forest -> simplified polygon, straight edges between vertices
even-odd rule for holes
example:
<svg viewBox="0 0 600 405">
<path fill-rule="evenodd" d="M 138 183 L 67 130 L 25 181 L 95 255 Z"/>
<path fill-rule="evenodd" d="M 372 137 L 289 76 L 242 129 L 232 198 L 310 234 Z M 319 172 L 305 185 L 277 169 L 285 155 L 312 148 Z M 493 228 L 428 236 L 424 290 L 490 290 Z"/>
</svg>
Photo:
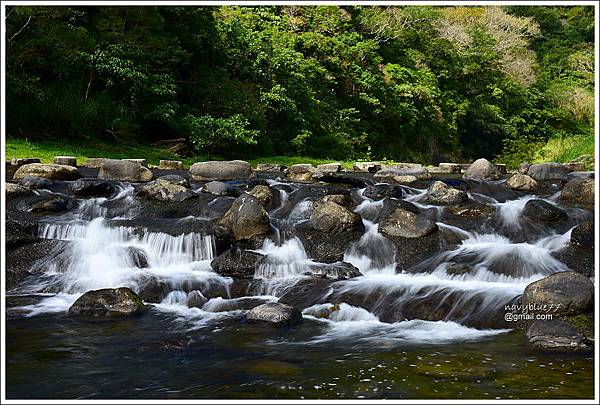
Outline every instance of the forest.
<svg viewBox="0 0 600 405">
<path fill-rule="evenodd" d="M 322 6 L 246 7 L 43 7 L 11 6 L 6 11 L 6 135 L 11 138 L 34 140 L 54 139 L 65 143 L 93 140 L 126 145 L 149 145 L 161 139 L 184 138 L 195 151 L 214 158 L 255 157 L 281 155 L 336 159 L 372 159 L 436 163 L 442 161 L 466 161 L 483 157 L 514 166 L 534 159 L 544 145 L 557 140 L 585 140 L 594 147 L 594 7 L 577 6 L 443 7 L 416 6 L 394 7 Z"/>
</svg>

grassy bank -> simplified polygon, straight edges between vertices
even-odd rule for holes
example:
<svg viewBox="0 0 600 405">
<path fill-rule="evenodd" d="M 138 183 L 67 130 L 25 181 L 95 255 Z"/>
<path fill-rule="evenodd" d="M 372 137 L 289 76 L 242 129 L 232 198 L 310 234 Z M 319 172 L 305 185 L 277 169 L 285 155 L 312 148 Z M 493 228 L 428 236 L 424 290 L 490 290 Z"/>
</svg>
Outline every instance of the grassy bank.
<svg viewBox="0 0 600 405">
<path fill-rule="evenodd" d="M 585 162 L 588 169 L 593 167 L 594 157 L 594 149 L 595 143 L 594 134 L 586 136 L 559 138 L 550 139 L 538 152 L 535 161 L 536 163 L 548 161 L 553 161 L 563 163 L 576 160 Z"/>
</svg>

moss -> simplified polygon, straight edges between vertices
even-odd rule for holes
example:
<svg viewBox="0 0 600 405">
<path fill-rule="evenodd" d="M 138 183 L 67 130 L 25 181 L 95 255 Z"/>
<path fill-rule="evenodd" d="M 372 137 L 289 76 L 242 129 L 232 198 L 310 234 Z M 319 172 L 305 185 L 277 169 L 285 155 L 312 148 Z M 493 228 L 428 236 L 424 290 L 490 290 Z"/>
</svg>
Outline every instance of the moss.
<svg viewBox="0 0 600 405">
<path fill-rule="evenodd" d="M 564 321 L 568 323 L 590 340 L 594 340 L 594 318 L 592 313 L 587 313 L 574 316 L 565 317 Z"/>
</svg>

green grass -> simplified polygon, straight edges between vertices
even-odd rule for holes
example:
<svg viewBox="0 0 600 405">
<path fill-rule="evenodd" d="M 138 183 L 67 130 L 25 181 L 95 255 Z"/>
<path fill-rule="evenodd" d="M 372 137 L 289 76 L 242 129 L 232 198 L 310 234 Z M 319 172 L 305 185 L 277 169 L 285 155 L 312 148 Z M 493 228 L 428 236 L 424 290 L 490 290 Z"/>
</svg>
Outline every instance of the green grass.
<svg viewBox="0 0 600 405">
<path fill-rule="evenodd" d="M 265 163 L 271 163 L 282 164 L 288 166 L 288 167 L 295 164 L 309 163 L 315 166 L 320 164 L 331 163 L 338 162 L 336 163 L 341 163 L 343 168 L 351 169 L 353 162 L 351 161 L 343 161 L 324 159 L 313 158 L 309 157 L 293 156 L 275 156 L 271 157 L 265 157 L 250 159 L 249 162 L 254 166 L 258 164 Z"/>
<path fill-rule="evenodd" d="M 595 140 L 593 134 L 585 136 L 576 136 L 559 139 L 559 138 L 550 139 L 539 151 L 535 160 L 536 163 L 542 162 L 553 161 L 563 163 L 576 160 L 585 162 L 588 169 L 593 165 Z"/>
</svg>

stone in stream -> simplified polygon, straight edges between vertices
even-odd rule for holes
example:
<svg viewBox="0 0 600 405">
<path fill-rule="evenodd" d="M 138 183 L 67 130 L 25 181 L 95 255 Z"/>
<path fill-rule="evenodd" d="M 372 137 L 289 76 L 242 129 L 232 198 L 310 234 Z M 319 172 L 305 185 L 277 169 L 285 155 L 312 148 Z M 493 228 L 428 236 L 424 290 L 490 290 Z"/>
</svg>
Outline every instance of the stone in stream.
<svg viewBox="0 0 600 405">
<path fill-rule="evenodd" d="M 472 163 L 465 171 L 462 178 L 467 179 L 481 181 L 494 180 L 498 179 L 500 176 L 496 167 L 485 158 L 480 158 Z"/>
<path fill-rule="evenodd" d="M 471 200 L 468 200 L 453 206 L 452 205 L 445 210 L 454 215 L 462 217 L 477 217 L 481 218 L 490 216 L 494 213 L 494 209 L 490 205 Z"/>
<path fill-rule="evenodd" d="M 591 277 L 595 276 L 594 249 L 595 238 L 594 233 L 594 221 L 587 221 L 573 228 L 571 232 L 570 242 L 563 248 L 557 252 L 553 252 L 553 256 L 568 266 L 572 270 L 577 272 L 587 277 Z"/>
<path fill-rule="evenodd" d="M 337 263 L 327 264 L 328 265 L 320 264 L 315 266 L 311 266 L 311 270 L 309 274 L 315 277 L 319 277 L 324 278 L 335 280 L 344 280 L 356 277 L 362 276 L 362 273 L 353 265 L 349 263 L 345 262 L 335 262 Z"/>
<path fill-rule="evenodd" d="M 66 165 L 76 167 L 77 165 L 77 161 L 76 157 L 68 156 L 57 156 L 53 158 L 53 163 L 55 164 Z"/>
<path fill-rule="evenodd" d="M 286 170 L 287 166 L 282 164 L 272 163 L 263 163 L 261 164 L 257 164 L 255 171 L 262 172 L 282 172 Z"/>
<path fill-rule="evenodd" d="M 205 184 L 201 189 L 202 192 L 209 193 L 214 195 L 223 196 L 229 196 L 238 197 L 241 193 L 237 188 L 229 184 L 219 181 L 210 181 Z"/>
<path fill-rule="evenodd" d="M 357 172 L 375 173 L 381 170 L 381 166 L 380 162 L 357 162 L 353 164 L 353 170 Z"/>
<path fill-rule="evenodd" d="M 255 197 L 261 204 L 265 210 L 267 210 L 273 207 L 274 197 L 273 193 L 269 187 L 264 185 L 257 185 L 248 193 Z"/>
<path fill-rule="evenodd" d="M 89 168 L 99 168 L 108 160 L 110 160 L 107 158 L 88 158 L 86 162 L 83 165 L 84 167 Z"/>
<path fill-rule="evenodd" d="M 161 160 L 160 159 L 158 168 L 160 169 L 169 170 L 182 170 L 183 168 L 183 164 L 181 161 L 173 160 Z"/>
<path fill-rule="evenodd" d="M 531 177 L 525 174 L 518 173 L 513 175 L 506 181 L 506 185 L 510 188 L 514 190 L 529 191 L 533 191 L 538 187 L 538 183 Z"/>
<path fill-rule="evenodd" d="M 66 196 L 54 194 L 46 195 L 38 195 L 27 201 L 20 201 L 18 205 L 19 210 L 23 212 L 42 214 L 47 214 L 58 213 L 71 210 L 77 207 L 79 205 L 71 198 Z"/>
<path fill-rule="evenodd" d="M 522 213 L 523 216 L 537 222 L 549 223 L 553 223 L 567 219 L 567 213 L 561 208 L 543 200 L 533 199 L 527 202 L 524 207 Z"/>
<path fill-rule="evenodd" d="M 158 178 L 152 183 L 141 186 L 139 189 L 140 194 L 161 201 L 167 201 L 180 202 L 197 196 L 194 192 L 190 190 L 188 181 L 183 177 L 176 175 L 166 175 Z"/>
<path fill-rule="evenodd" d="M 34 176 L 26 176 L 18 181 L 20 185 L 30 189 L 50 189 L 57 184 L 55 181 L 40 177 Z"/>
<path fill-rule="evenodd" d="M 75 301 L 70 307 L 68 312 L 70 316 L 99 318 L 119 318 L 141 314 L 147 310 L 140 297 L 130 289 L 125 287 L 111 288 L 89 291 L 84 294 Z"/>
<path fill-rule="evenodd" d="M 341 171 L 341 164 L 339 163 L 327 163 L 325 164 L 321 164 L 317 166 L 317 170 L 327 173 L 337 173 Z"/>
<path fill-rule="evenodd" d="M 375 185 L 368 185 L 363 192 L 363 196 L 373 200 L 381 200 L 387 197 L 400 198 L 404 197 L 404 192 L 401 186 L 396 185 L 384 184 L 377 184 Z"/>
<path fill-rule="evenodd" d="M 70 185 L 70 189 L 72 193 L 79 197 L 84 197 L 88 198 L 93 197 L 110 197 L 116 194 L 118 189 L 116 181 L 102 180 L 95 178 L 82 178 L 77 180 Z"/>
<path fill-rule="evenodd" d="M 80 177 L 79 171 L 75 167 L 64 165 L 53 164 L 31 163 L 20 166 L 12 177 L 17 180 L 21 179 L 27 176 L 32 176 L 39 177 L 51 180 L 75 180 Z"/>
<path fill-rule="evenodd" d="M 189 169 L 190 177 L 194 180 L 205 181 L 220 180 L 218 181 L 229 180 L 246 179 L 251 177 L 253 174 L 253 170 L 248 162 L 239 160 L 235 160 L 231 161 L 211 161 L 194 163 Z"/>
<path fill-rule="evenodd" d="M 379 226 L 379 232 L 383 234 L 384 236 L 392 238 L 421 238 L 437 231 L 438 229 L 437 225 L 431 219 L 399 207 L 395 209 L 392 213 L 381 220 Z"/>
<path fill-rule="evenodd" d="M 132 162 L 140 165 L 144 167 L 148 168 L 148 165 L 146 159 L 138 158 L 129 159 L 131 158 L 125 158 L 127 159 L 120 159 L 122 160 Z"/>
<path fill-rule="evenodd" d="M 207 301 L 208 303 L 208 298 L 207 298 L 203 295 L 201 291 L 197 290 L 193 290 L 187 295 L 187 299 L 186 303 L 189 308 L 202 308 Z"/>
<path fill-rule="evenodd" d="M 594 205 L 595 197 L 595 183 L 593 179 L 587 178 L 575 178 L 568 181 L 563 188 L 560 194 L 560 199 L 561 203 L 588 205 Z"/>
<path fill-rule="evenodd" d="M 322 204 L 332 202 L 348 209 L 348 210 L 352 210 L 356 205 L 356 204 L 350 195 L 346 194 L 331 194 L 322 197 L 316 201 L 315 200 L 314 206 L 315 208 Z"/>
<path fill-rule="evenodd" d="M 428 189 L 425 199 L 426 202 L 430 204 L 441 205 L 454 205 L 466 201 L 468 197 L 466 192 L 451 187 L 441 181 L 436 181 L 432 183 Z"/>
<path fill-rule="evenodd" d="M 13 166 L 22 166 L 28 164 L 37 163 L 41 163 L 41 160 L 37 158 L 15 158 L 11 159 L 10 164 Z"/>
<path fill-rule="evenodd" d="M 531 177 L 537 181 L 548 180 L 561 180 L 565 178 L 572 170 L 565 166 L 561 164 L 553 162 L 546 162 L 548 163 L 532 164 L 528 169 L 527 174 Z"/>
<path fill-rule="evenodd" d="M 109 180 L 113 180 L 133 182 L 147 182 L 153 180 L 153 174 L 148 168 L 134 162 L 126 160 L 107 160 L 101 165 L 98 175 L 98 179 Z"/>
<path fill-rule="evenodd" d="M 351 173 L 337 173 L 319 172 L 312 175 L 312 179 L 323 183 L 340 184 L 358 188 L 364 188 L 373 182 L 367 178 L 362 178 Z"/>
<path fill-rule="evenodd" d="M 270 230 L 269 216 L 257 199 L 250 195 L 246 194 L 237 198 L 232 205 L 219 222 L 219 224 L 232 230 L 235 240 L 248 240 L 255 236 L 266 235 Z"/>
<path fill-rule="evenodd" d="M 418 180 L 427 180 L 432 177 L 425 167 L 409 167 L 405 168 L 389 167 L 383 169 L 378 172 L 372 177 L 377 181 L 388 183 L 407 184 L 412 183 Z"/>
<path fill-rule="evenodd" d="M 438 167 L 439 173 L 456 174 L 460 174 L 461 172 L 461 167 L 459 164 L 451 163 L 439 163 Z"/>
<path fill-rule="evenodd" d="M 532 165 L 529 163 L 521 163 L 519 166 L 518 173 L 521 174 L 527 174 L 530 166 Z"/>
<path fill-rule="evenodd" d="M 211 268 L 217 273 L 223 276 L 236 278 L 237 279 L 253 279 L 255 272 L 255 270 L 260 259 L 265 257 L 261 254 L 247 250 L 243 250 L 237 247 L 232 247 L 230 249 L 213 259 L 211 263 Z"/>
<path fill-rule="evenodd" d="M 529 284 L 525 289 L 522 296 L 521 301 L 523 305 L 532 306 L 536 307 L 528 311 L 532 313 L 546 313 L 554 316 L 571 315 L 577 315 L 588 312 L 592 307 L 594 302 L 594 285 L 588 278 L 576 272 L 569 271 L 567 272 L 558 272 L 539 280 Z"/>
<path fill-rule="evenodd" d="M 247 313 L 246 318 L 248 322 L 255 323 L 264 323 L 279 327 L 286 326 L 293 326 L 302 322 L 303 318 L 299 310 L 291 306 L 279 303 L 268 302 L 253 308 Z"/>
<path fill-rule="evenodd" d="M 21 185 L 13 183 L 6 183 L 6 185 L 5 194 L 7 199 L 10 198 L 20 195 L 27 194 L 31 193 L 31 190 Z"/>
<path fill-rule="evenodd" d="M 295 164 L 288 168 L 286 175 L 287 179 L 292 182 L 308 183 L 313 181 L 313 175 L 318 173 L 317 169 L 311 164 Z"/>
<path fill-rule="evenodd" d="M 544 350 L 555 351 L 579 351 L 589 349 L 585 337 L 567 323 L 559 320 L 537 320 L 531 325 L 527 331 L 527 337 L 528 341 L 533 347 Z"/>
</svg>

